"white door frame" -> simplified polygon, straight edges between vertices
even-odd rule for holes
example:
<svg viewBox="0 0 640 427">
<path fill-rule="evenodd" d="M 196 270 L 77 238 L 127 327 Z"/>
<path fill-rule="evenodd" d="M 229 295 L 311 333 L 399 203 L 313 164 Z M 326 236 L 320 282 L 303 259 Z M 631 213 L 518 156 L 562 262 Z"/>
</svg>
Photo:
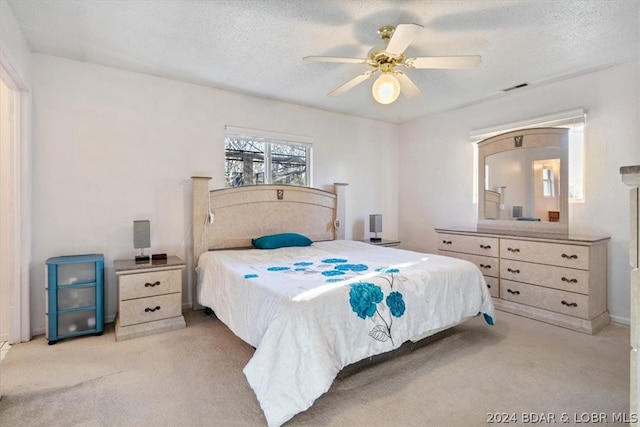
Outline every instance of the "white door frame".
<svg viewBox="0 0 640 427">
<path fill-rule="evenodd" d="M 11 65 L 7 58 L 0 51 L 0 77 L 15 93 L 15 109 L 11 113 L 14 126 L 10 134 L 9 145 L 1 147 L 3 167 L 7 167 L 9 171 L 3 184 L 2 204 L 7 207 L 2 216 L 3 237 L 0 250 L 2 254 L 0 274 L 0 285 L 8 288 L 9 299 L 8 304 L 3 304 L 3 308 L 9 308 L 9 343 L 16 343 L 31 340 L 30 311 L 31 219 L 30 124 L 31 95 L 28 87 Z"/>
</svg>

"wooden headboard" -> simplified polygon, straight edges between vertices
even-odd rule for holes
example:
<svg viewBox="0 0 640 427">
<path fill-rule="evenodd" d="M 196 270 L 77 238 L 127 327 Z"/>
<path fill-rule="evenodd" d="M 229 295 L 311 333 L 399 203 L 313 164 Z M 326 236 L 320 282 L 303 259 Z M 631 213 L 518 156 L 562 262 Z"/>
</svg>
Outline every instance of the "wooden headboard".
<svg viewBox="0 0 640 427">
<path fill-rule="evenodd" d="M 495 191 L 491 190 L 485 190 L 484 199 L 484 219 L 504 219 L 499 217 L 500 212 L 501 198 L 501 194 Z"/>
<path fill-rule="evenodd" d="M 192 213 L 193 261 L 195 266 L 201 253 L 214 249 L 237 248 L 251 248 L 251 239 L 270 234 L 289 232 L 301 233 L 314 241 L 345 239 L 344 227 L 345 213 L 344 207 L 346 184 L 336 183 L 332 192 L 306 187 L 282 185 L 257 185 L 228 188 L 210 191 L 208 187 L 209 177 L 192 177 Z M 196 287 L 194 283 L 194 308 L 196 303 Z"/>
</svg>

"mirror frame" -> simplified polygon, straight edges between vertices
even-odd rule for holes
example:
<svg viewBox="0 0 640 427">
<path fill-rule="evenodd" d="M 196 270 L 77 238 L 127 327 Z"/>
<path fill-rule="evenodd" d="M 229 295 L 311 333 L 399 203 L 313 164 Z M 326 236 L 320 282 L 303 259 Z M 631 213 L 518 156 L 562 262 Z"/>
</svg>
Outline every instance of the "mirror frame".
<svg viewBox="0 0 640 427">
<path fill-rule="evenodd" d="M 494 136 L 478 142 L 478 220 L 477 225 L 479 229 L 511 231 L 541 232 L 559 234 L 567 234 L 569 229 L 568 216 L 569 211 L 568 194 L 568 128 L 534 128 L 532 129 L 522 129 Z M 484 219 L 485 203 L 485 160 L 487 156 L 511 150 L 518 150 L 545 146 L 560 148 L 560 213 L 558 222 L 538 221 L 529 221 L 490 219 Z"/>
</svg>

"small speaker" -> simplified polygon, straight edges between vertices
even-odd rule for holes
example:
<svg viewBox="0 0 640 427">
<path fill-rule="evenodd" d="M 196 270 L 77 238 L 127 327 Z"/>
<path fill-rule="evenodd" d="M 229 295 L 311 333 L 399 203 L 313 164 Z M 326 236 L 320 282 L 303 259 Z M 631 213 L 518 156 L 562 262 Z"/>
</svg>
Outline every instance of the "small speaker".
<svg viewBox="0 0 640 427">
<path fill-rule="evenodd" d="M 522 217 L 522 206 L 513 206 L 512 209 L 512 217 L 514 218 L 518 218 Z"/>
<path fill-rule="evenodd" d="M 149 248 L 150 246 L 150 220 L 135 220 L 133 226 L 133 240 L 134 248 L 138 249 Z"/>
</svg>

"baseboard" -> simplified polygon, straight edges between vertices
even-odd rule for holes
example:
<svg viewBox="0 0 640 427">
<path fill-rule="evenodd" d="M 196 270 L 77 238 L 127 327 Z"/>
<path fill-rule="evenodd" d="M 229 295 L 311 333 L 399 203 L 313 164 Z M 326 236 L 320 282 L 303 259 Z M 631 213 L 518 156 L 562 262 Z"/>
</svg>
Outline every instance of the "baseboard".
<svg viewBox="0 0 640 427">
<path fill-rule="evenodd" d="M 591 335 L 594 335 L 610 322 L 610 317 L 607 311 L 594 318 L 589 320 L 575 317 L 560 313 L 547 310 L 541 308 L 501 299 L 494 299 L 494 305 L 496 309 L 508 312 L 558 326 L 570 329 Z"/>
<path fill-rule="evenodd" d="M 611 321 L 614 323 L 621 324 L 629 326 L 630 324 L 631 323 L 629 318 L 622 317 L 618 316 L 610 315 Z"/>
<path fill-rule="evenodd" d="M 46 327 L 41 327 L 39 328 L 34 328 L 32 331 L 32 336 L 42 335 L 46 334 Z M 111 323 L 115 323 L 115 320 L 117 316 L 117 312 L 113 314 L 107 315 L 105 317 L 105 324 Z M 182 306 L 183 310 L 187 309 L 191 309 L 191 304 L 189 303 L 183 303 Z"/>
</svg>

